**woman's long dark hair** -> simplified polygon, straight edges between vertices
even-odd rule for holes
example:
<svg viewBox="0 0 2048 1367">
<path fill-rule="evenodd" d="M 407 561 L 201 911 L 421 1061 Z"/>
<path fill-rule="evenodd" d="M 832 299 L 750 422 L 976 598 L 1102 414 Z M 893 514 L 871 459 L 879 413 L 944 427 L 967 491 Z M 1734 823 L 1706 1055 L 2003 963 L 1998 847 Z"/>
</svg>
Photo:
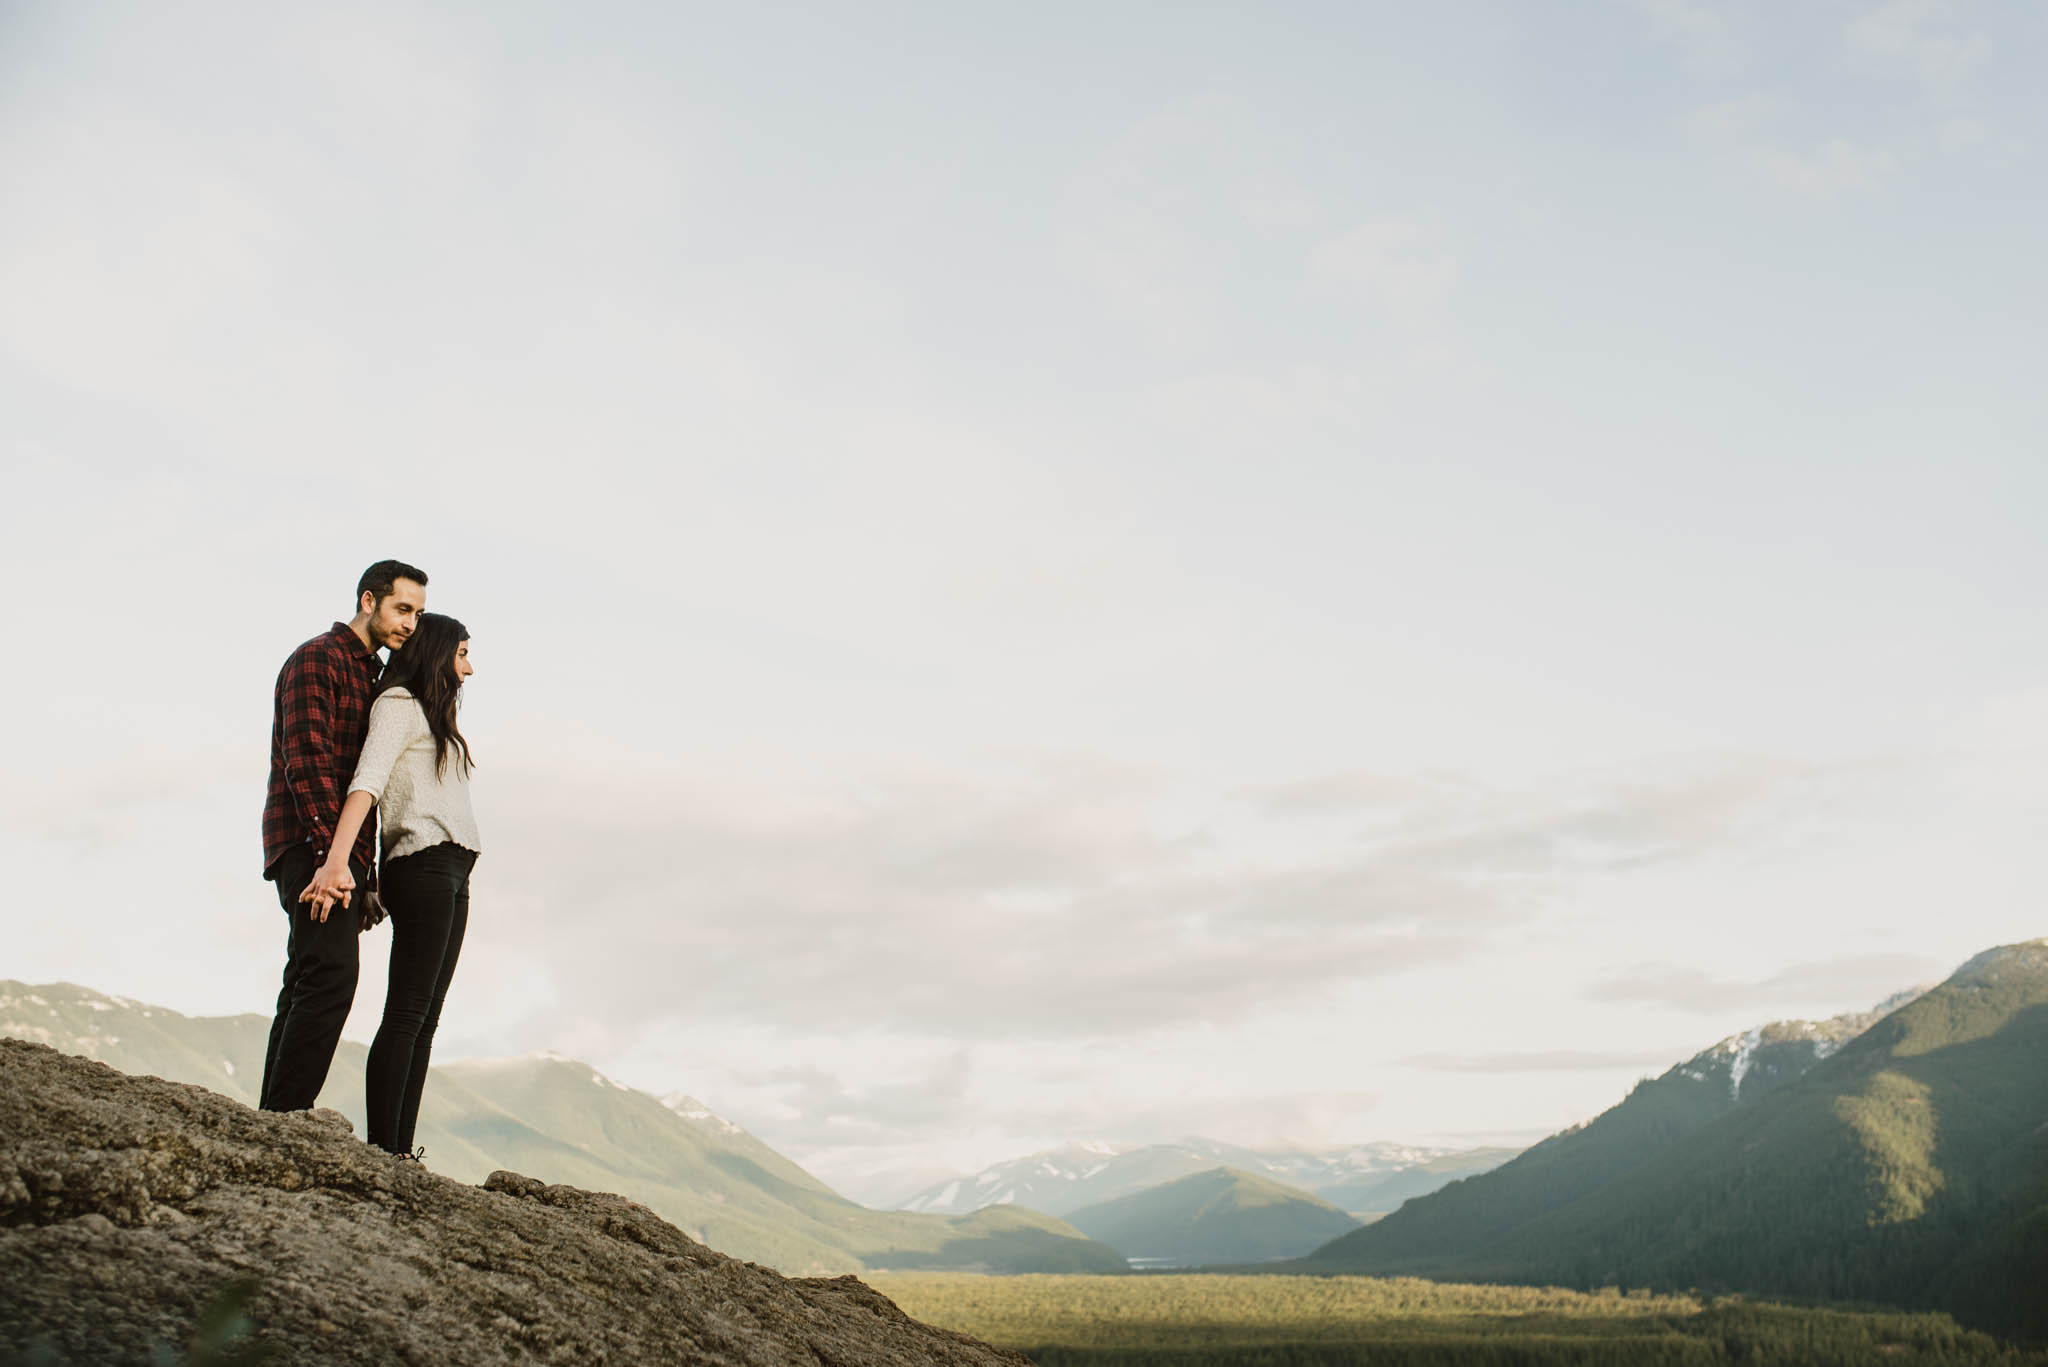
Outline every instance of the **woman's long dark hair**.
<svg viewBox="0 0 2048 1367">
<path fill-rule="evenodd" d="M 412 633 L 402 646 L 392 652 L 377 685 L 377 695 L 396 687 L 405 687 L 420 706 L 436 744 L 437 772 L 445 773 L 451 752 L 459 751 L 465 777 L 474 768 L 469 748 L 456 723 L 460 682 L 454 667 L 457 648 L 470 636 L 464 624 L 445 614 L 422 612 Z"/>
</svg>

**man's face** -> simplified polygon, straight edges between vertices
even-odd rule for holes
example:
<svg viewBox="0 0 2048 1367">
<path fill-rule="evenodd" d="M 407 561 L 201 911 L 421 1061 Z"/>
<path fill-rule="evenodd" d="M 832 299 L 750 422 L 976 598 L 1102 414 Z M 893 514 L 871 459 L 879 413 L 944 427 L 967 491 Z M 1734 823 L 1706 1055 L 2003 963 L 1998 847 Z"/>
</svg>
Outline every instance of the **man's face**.
<svg viewBox="0 0 2048 1367">
<path fill-rule="evenodd" d="M 392 592 L 380 601 L 373 602 L 372 594 L 364 593 L 361 607 L 371 613 L 366 629 L 373 647 L 383 647 L 398 650 L 414 631 L 420 614 L 425 608 L 425 587 L 411 579 L 400 578 L 395 581 Z"/>
</svg>

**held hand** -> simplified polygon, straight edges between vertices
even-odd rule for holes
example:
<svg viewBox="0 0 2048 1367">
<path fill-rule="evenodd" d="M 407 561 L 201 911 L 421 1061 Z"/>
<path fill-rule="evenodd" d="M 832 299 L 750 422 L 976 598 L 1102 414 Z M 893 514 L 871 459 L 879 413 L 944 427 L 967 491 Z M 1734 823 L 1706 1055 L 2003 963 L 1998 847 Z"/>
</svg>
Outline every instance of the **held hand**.
<svg viewBox="0 0 2048 1367">
<path fill-rule="evenodd" d="M 318 894 L 316 884 L 310 882 L 300 895 L 299 900 L 303 903 L 310 902 L 308 913 L 309 919 L 317 923 L 325 923 L 333 898 Z"/>
<path fill-rule="evenodd" d="M 345 863 L 337 867 L 330 863 L 322 865 L 306 888 L 300 895 L 299 901 L 312 903 L 311 916 L 315 922 L 324 922 L 333 903 L 337 901 L 345 908 L 350 905 L 355 882 Z"/>
</svg>

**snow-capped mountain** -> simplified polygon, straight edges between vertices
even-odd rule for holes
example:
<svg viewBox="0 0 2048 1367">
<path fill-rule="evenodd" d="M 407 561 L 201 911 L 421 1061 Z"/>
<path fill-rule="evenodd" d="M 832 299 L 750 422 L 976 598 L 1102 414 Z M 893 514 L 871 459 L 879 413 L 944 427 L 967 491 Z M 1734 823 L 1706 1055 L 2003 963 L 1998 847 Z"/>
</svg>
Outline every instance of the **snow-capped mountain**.
<svg viewBox="0 0 2048 1367">
<path fill-rule="evenodd" d="M 1887 1015 L 1924 994 L 1929 988 L 1921 985 L 1895 994 L 1868 1011 L 1844 1013 L 1822 1021 L 1778 1021 L 1726 1038 L 1666 1072 L 1659 1081 L 1691 1081 L 1725 1089 L 1729 1099 L 1746 1103 L 1801 1075 Z"/>
<path fill-rule="evenodd" d="M 1052 1214 L 1061 1202 L 1070 1210 L 1138 1187 L 1120 1185 L 1118 1176 L 1099 1183 L 1097 1179 L 1133 1150 L 1129 1147 L 1094 1143 L 1075 1143 L 994 1165 L 977 1174 L 936 1184 L 897 1204 L 898 1209 L 930 1213 L 963 1214 L 992 1205 L 1017 1204 Z M 1140 1185 L 1151 1185 L 1201 1169 L 1188 1167 L 1161 1175 Z M 1076 1192 L 1090 1193 L 1069 1200 Z"/>
<path fill-rule="evenodd" d="M 1308 1191 L 1347 1209 L 1367 1211 L 1392 1208 L 1372 1204 L 1372 1195 L 1390 1183 L 1401 1186 L 1400 1199 L 1433 1189 L 1455 1179 L 1493 1168 L 1516 1155 L 1514 1149 L 1437 1149 L 1377 1142 L 1325 1150 L 1258 1151 L 1197 1136 L 1176 1143 L 1138 1146 L 1099 1143 L 1073 1143 L 991 1166 L 974 1175 L 937 1184 L 900 1203 L 900 1209 L 959 1215 L 992 1205 L 1012 1204 L 1061 1215 L 1223 1166 L 1233 1167 Z"/>
<path fill-rule="evenodd" d="M 746 1135 L 746 1131 L 736 1124 L 717 1115 L 695 1098 L 677 1090 L 659 1099 L 662 1105 L 671 1112 L 700 1129 L 728 1137 Z"/>
</svg>

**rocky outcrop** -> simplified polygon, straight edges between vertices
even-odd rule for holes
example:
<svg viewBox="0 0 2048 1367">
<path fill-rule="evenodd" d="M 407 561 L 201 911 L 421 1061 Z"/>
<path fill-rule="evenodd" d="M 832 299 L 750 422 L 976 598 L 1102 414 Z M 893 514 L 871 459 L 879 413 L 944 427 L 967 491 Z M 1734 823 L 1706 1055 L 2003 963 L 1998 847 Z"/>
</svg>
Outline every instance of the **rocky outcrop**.
<svg viewBox="0 0 2048 1367">
<path fill-rule="evenodd" d="M 748 1364 L 760 1367 L 1026 1363 L 1018 1355 L 914 1321 L 856 1278 L 792 1279 L 712 1251 L 628 1200 L 498 1172 L 475 1188 L 389 1158 L 352 1137 L 347 1120 L 332 1112 L 266 1115 L 198 1087 L 139 1077 L 12 1038 L 0 1047 L 0 1360 L 146 1364 L 158 1346 L 181 1346 L 222 1286 L 251 1277 L 259 1286 L 248 1307 L 254 1345 L 276 1345 L 276 1361 L 329 1364 Z"/>
</svg>

